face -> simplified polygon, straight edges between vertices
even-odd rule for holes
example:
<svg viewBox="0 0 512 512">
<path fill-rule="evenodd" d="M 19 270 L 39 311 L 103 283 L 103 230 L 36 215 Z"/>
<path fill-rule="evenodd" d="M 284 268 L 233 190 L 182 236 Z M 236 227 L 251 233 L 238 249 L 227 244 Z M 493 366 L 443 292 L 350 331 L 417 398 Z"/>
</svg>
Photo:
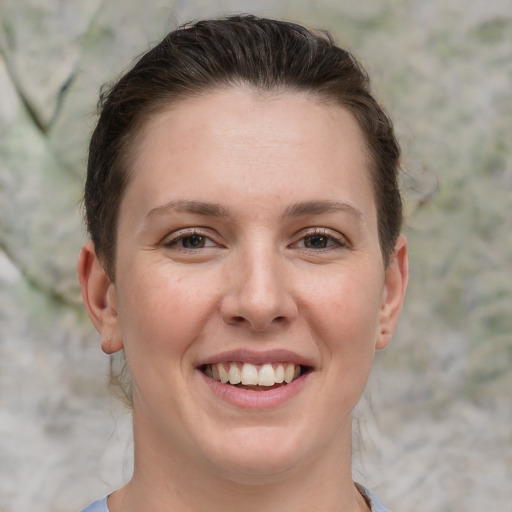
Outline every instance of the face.
<svg viewBox="0 0 512 512">
<path fill-rule="evenodd" d="M 400 237 L 389 267 L 384 267 L 377 232 L 377 214 L 362 135 L 352 115 L 343 109 L 294 92 L 262 96 L 241 88 L 181 101 L 150 120 L 140 135 L 131 179 L 120 207 L 118 231 L 115 284 L 109 283 L 89 246 L 82 257 L 81 281 L 90 315 L 102 334 L 104 351 L 113 352 L 124 347 L 133 381 L 134 418 L 136 458 L 165 457 L 187 467 L 241 479 L 283 475 L 319 463 L 332 466 L 350 450 L 351 412 L 363 392 L 375 350 L 386 346 L 399 315 L 406 279 L 406 243 Z"/>
</svg>

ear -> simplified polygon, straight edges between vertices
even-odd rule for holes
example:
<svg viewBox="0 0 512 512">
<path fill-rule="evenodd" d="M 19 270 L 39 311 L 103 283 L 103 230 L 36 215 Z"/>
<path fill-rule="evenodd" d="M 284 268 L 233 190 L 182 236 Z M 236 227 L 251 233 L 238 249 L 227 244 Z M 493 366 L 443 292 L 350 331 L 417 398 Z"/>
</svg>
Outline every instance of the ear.
<svg viewBox="0 0 512 512">
<path fill-rule="evenodd" d="M 115 287 L 107 275 L 100 260 L 97 255 L 93 244 L 90 240 L 82 248 L 79 257 L 77 268 L 84 305 L 93 324 L 101 336 L 101 342 L 102 350 L 108 355 L 123 349 L 123 343 L 117 311 L 117 301 Z"/>
<path fill-rule="evenodd" d="M 396 244 L 388 265 L 385 271 L 385 280 L 383 300 L 380 312 L 379 327 L 379 331 L 377 334 L 376 349 L 385 349 L 389 344 L 399 319 L 401 313 L 408 280 L 408 254 L 406 238 L 401 234 L 397 240 Z"/>
</svg>

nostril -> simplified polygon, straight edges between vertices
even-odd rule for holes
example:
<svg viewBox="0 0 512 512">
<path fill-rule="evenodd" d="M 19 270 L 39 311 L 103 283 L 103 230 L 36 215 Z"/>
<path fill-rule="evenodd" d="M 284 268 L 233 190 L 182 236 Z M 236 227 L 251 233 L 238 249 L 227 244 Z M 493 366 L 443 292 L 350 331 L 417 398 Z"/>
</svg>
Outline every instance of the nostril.
<svg viewBox="0 0 512 512">
<path fill-rule="evenodd" d="M 249 320 L 242 315 L 231 315 L 233 316 L 228 316 L 224 318 L 225 322 L 231 325 L 235 326 L 239 326 L 250 325 L 250 324 Z"/>
<path fill-rule="evenodd" d="M 287 317 L 283 315 L 277 316 L 272 319 L 270 323 L 262 322 L 264 323 L 263 327 L 258 321 L 251 320 L 241 315 L 233 316 L 228 320 L 229 324 L 240 326 L 248 325 L 257 330 L 263 330 L 272 325 L 281 325 L 287 323 Z"/>
</svg>

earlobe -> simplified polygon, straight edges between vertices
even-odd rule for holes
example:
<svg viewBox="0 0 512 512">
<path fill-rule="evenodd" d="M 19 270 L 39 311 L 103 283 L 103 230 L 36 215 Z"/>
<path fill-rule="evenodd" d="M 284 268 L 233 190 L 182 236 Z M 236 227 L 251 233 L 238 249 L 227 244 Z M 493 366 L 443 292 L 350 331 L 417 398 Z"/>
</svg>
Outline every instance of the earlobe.
<svg viewBox="0 0 512 512">
<path fill-rule="evenodd" d="M 389 344 L 399 319 L 401 313 L 408 280 L 408 254 L 406 238 L 401 234 L 397 240 L 396 245 L 385 273 L 385 278 L 384 295 L 380 313 L 379 330 L 377 334 L 376 349 L 385 349 Z"/>
<path fill-rule="evenodd" d="M 108 354 L 116 352 L 123 348 L 123 343 L 117 310 L 117 303 L 115 287 L 107 275 L 100 260 L 97 255 L 93 244 L 90 240 L 82 248 L 79 257 L 77 268 L 81 289 L 83 301 L 91 321 L 101 336 L 103 351 Z"/>
</svg>

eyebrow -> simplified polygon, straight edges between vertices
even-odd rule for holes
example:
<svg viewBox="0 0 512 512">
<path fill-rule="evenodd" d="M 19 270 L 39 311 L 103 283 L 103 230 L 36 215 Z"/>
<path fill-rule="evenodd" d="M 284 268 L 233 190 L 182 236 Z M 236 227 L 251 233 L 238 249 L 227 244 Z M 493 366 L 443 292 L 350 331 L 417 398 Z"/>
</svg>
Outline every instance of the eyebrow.
<svg viewBox="0 0 512 512">
<path fill-rule="evenodd" d="M 167 214 L 174 211 L 201 215 L 205 216 L 224 217 L 229 217 L 229 209 L 223 205 L 192 200 L 172 200 L 165 204 L 152 209 L 147 213 L 146 218 L 162 214 Z M 353 215 L 365 223 L 365 216 L 361 211 L 346 203 L 326 200 L 314 200 L 296 203 L 287 207 L 282 217 L 296 217 L 326 213 L 333 211 L 339 211 Z"/>
<path fill-rule="evenodd" d="M 218 204 L 191 200 L 175 200 L 154 208 L 147 213 L 146 218 L 161 214 L 167 214 L 174 211 L 179 212 L 191 213 L 205 216 L 226 217 L 230 214 L 228 208 Z"/>
<path fill-rule="evenodd" d="M 366 220 L 364 215 L 361 211 L 346 203 L 326 200 L 315 200 L 296 203 L 288 207 L 282 217 L 297 217 L 307 215 L 312 215 L 331 212 L 332 211 L 340 211 L 354 216 L 363 222 Z"/>
</svg>

